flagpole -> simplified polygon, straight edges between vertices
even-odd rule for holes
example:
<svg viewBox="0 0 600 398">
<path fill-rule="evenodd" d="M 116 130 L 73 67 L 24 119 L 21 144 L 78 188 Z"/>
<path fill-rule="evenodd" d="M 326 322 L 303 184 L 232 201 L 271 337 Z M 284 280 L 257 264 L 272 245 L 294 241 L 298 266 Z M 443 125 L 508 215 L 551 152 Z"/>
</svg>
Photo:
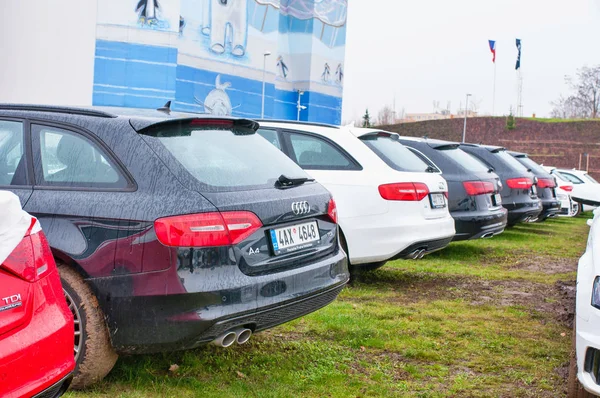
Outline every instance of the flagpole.
<svg viewBox="0 0 600 398">
<path fill-rule="evenodd" d="M 496 86 L 496 62 L 494 62 L 494 73 L 493 92 L 493 105 L 492 116 L 495 116 L 495 104 Z"/>
</svg>

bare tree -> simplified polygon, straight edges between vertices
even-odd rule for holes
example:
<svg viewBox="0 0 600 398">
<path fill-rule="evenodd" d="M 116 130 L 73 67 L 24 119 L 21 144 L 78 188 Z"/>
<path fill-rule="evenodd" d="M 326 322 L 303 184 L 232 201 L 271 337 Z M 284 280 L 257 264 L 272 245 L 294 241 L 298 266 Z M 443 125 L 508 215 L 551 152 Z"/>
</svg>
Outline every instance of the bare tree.
<svg viewBox="0 0 600 398">
<path fill-rule="evenodd" d="M 553 107 L 552 116 L 560 118 L 596 118 L 600 116 L 600 65 L 593 67 L 584 67 L 579 69 L 575 79 L 569 76 L 564 77 L 566 82 L 575 93 L 567 97 L 561 96 L 555 101 L 550 103 Z"/>
<path fill-rule="evenodd" d="M 394 112 L 390 106 L 386 105 L 379 111 L 377 119 L 377 124 L 380 125 L 389 125 L 394 123 L 395 122 L 394 117 Z"/>
</svg>

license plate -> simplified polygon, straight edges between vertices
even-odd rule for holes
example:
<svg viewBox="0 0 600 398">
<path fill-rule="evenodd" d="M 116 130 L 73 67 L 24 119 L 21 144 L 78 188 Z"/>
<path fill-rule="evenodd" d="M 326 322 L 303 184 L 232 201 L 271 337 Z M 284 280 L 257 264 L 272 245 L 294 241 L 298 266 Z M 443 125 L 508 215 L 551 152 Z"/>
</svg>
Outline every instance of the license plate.
<svg viewBox="0 0 600 398">
<path fill-rule="evenodd" d="M 273 251 L 275 255 L 287 253 L 299 250 L 313 246 L 315 242 L 320 240 L 320 236 L 317 222 L 315 221 L 299 224 L 270 230 L 270 234 L 272 243 Z"/>
<path fill-rule="evenodd" d="M 446 207 L 446 202 L 444 194 L 438 193 L 432 193 L 434 194 L 430 194 L 430 199 L 432 207 L 433 208 L 442 208 Z"/>
<path fill-rule="evenodd" d="M 500 206 L 502 202 L 501 195 L 499 194 L 494 194 L 493 196 L 494 202 L 496 206 Z"/>
</svg>

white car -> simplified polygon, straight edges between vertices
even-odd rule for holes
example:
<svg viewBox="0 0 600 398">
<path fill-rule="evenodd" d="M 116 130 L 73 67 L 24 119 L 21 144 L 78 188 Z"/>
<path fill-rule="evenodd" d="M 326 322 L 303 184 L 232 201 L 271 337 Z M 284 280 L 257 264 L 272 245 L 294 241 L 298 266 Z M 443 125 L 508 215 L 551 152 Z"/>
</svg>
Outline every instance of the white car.
<svg viewBox="0 0 600 398">
<path fill-rule="evenodd" d="M 552 173 L 557 168 L 543 165 L 541 166 L 556 179 L 556 186 L 555 190 L 557 199 L 561 202 L 561 210 L 558 216 L 569 217 L 577 216 L 580 212 L 581 206 L 571 196 L 573 189 L 573 183 L 558 173 Z"/>
<path fill-rule="evenodd" d="M 447 197 L 448 189 L 446 181 L 437 173 L 413 172 L 409 170 L 424 170 L 428 166 L 408 149 L 403 158 L 404 172 L 392 168 L 360 139 L 353 134 L 350 127 L 337 127 L 317 124 L 276 121 L 261 121 L 258 133 L 285 153 L 332 193 L 337 203 L 342 244 L 347 252 L 353 270 L 366 270 L 378 268 L 389 260 L 399 258 L 418 258 L 447 246 L 455 234 L 454 221 L 449 213 Z"/>
<path fill-rule="evenodd" d="M 558 177 L 570 181 L 573 185 L 573 189 L 571 193 L 572 198 L 580 204 L 582 210 L 592 210 L 600 205 L 600 184 L 587 173 L 586 171 L 574 169 L 563 169 L 555 168 L 552 173 Z"/>
<path fill-rule="evenodd" d="M 594 395 L 600 396 L 600 209 L 595 209 L 593 220 L 587 220 L 591 227 L 585 252 L 579 261 L 577 277 L 576 309 L 575 318 L 574 348 L 570 366 L 568 383 L 569 391 L 569 397 L 590 397 Z"/>
</svg>

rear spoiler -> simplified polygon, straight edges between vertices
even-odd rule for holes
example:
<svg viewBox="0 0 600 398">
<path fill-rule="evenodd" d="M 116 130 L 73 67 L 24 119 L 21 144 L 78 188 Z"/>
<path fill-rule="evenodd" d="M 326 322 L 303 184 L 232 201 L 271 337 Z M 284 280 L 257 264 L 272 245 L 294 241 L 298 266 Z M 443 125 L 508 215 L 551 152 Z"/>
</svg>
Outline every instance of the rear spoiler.
<svg viewBox="0 0 600 398">
<path fill-rule="evenodd" d="M 441 144 L 434 146 L 430 144 L 431 145 L 433 149 L 440 150 L 444 150 L 455 149 L 459 148 L 460 144 L 456 143 L 448 143 L 444 144 Z"/>
<path fill-rule="evenodd" d="M 152 118 L 134 118 L 130 119 L 130 124 L 139 134 L 152 135 L 159 130 L 167 128 L 182 128 L 187 127 L 210 128 L 229 128 L 240 131 L 246 131 L 246 133 L 254 133 L 259 128 L 259 124 L 255 120 L 226 117 L 218 117 L 204 116 L 202 117 L 194 117 L 176 118 L 159 120 Z"/>
<path fill-rule="evenodd" d="M 372 131 L 358 136 L 358 138 L 380 137 L 388 137 L 396 141 L 400 138 L 399 134 L 393 132 L 379 131 Z"/>
</svg>

